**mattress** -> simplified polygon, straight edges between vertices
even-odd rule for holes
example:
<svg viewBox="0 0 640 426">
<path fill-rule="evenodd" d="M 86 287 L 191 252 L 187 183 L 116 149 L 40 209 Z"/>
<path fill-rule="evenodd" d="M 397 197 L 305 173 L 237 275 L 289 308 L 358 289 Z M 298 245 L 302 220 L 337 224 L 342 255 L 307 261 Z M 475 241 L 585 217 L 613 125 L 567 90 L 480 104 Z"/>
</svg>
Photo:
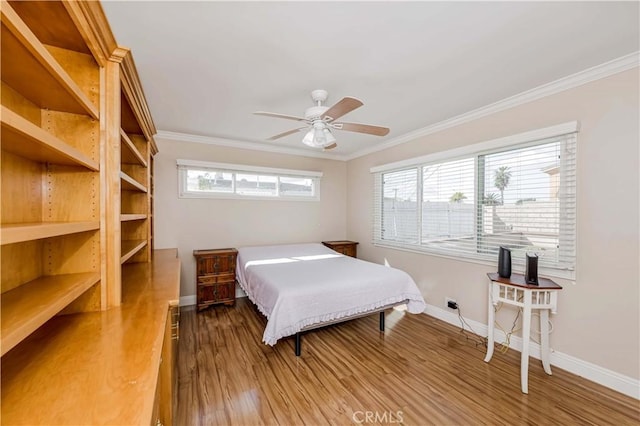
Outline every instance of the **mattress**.
<svg viewBox="0 0 640 426">
<path fill-rule="evenodd" d="M 407 311 L 411 313 L 422 313 L 426 306 L 424 300 L 413 279 L 404 271 L 342 255 L 320 244 L 305 244 L 262 246 L 238 248 L 236 274 L 239 284 L 249 298 L 268 319 L 262 342 L 273 346 L 280 338 L 295 334 L 304 328 L 325 322 L 334 321 L 377 309 L 392 304 L 407 301 Z"/>
</svg>

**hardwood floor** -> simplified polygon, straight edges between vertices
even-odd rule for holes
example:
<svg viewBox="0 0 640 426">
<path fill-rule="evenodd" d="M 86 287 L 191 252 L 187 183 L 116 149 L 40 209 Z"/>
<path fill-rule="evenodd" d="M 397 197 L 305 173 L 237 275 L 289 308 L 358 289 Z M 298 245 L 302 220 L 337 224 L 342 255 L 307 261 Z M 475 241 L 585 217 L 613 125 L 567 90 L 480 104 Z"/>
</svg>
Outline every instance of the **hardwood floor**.
<svg viewBox="0 0 640 426">
<path fill-rule="evenodd" d="M 393 310 L 387 311 L 385 335 L 378 332 L 378 314 L 303 334 L 302 357 L 295 357 L 292 338 L 280 340 L 274 348 L 261 343 L 265 319 L 246 298 L 241 298 L 234 307 L 217 306 L 197 314 L 194 310 L 182 310 L 179 348 L 179 384 L 177 425 L 246 425 L 279 424 L 285 425 L 364 424 L 451 425 L 456 424 L 640 424 L 640 406 L 638 401 L 554 367 L 552 376 L 547 376 L 538 360 L 530 359 L 529 395 L 520 393 L 519 353 L 514 351 L 503 354 L 497 351 L 489 364 L 484 362 L 485 349 L 475 336 L 462 333 L 456 328 L 426 315 L 415 315 Z"/>
</svg>

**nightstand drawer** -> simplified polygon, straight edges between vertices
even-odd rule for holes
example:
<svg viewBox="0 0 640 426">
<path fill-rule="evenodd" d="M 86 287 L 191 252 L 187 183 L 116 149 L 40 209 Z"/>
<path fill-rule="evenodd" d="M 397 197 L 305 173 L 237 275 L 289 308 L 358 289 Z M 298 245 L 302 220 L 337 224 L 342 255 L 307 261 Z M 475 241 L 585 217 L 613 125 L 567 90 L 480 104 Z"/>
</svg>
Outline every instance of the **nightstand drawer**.
<svg viewBox="0 0 640 426">
<path fill-rule="evenodd" d="M 222 255 L 209 255 L 199 258 L 197 264 L 197 274 L 200 275 L 229 273 L 235 273 L 235 264 L 236 256 L 231 254 L 224 254 Z"/>
<path fill-rule="evenodd" d="M 211 275 L 206 275 L 198 276 L 197 280 L 199 284 L 208 285 L 214 284 L 231 283 L 235 283 L 235 273 L 223 273 L 225 274 Z"/>
<path fill-rule="evenodd" d="M 198 287 L 198 300 L 199 306 L 226 302 L 232 305 L 235 301 L 235 281 L 230 283 L 212 285 L 202 285 Z"/>
</svg>

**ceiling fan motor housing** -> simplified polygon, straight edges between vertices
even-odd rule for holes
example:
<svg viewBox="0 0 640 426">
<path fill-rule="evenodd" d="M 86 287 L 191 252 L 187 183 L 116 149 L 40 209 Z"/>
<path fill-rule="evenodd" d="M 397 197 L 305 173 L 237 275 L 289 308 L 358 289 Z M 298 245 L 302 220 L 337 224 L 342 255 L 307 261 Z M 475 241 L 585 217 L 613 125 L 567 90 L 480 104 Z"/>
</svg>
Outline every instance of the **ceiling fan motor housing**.
<svg viewBox="0 0 640 426">
<path fill-rule="evenodd" d="M 328 97 L 328 93 L 326 90 L 320 89 L 316 89 L 318 90 L 313 90 L 311 93 L 312 100 L 317 103 L 319 102 L 320 103 L 325 102 Z"/>
<path fill-rule="evenodd" d="M 316 119 L 320 119 L 320 118 L 329 108 L 330 107 L 322 106 L 312 106 L 314 107 L 307 108 L 305 111 L 305 119 L 311 122 L 313 122 L 315 118 Z"/>
</svg>

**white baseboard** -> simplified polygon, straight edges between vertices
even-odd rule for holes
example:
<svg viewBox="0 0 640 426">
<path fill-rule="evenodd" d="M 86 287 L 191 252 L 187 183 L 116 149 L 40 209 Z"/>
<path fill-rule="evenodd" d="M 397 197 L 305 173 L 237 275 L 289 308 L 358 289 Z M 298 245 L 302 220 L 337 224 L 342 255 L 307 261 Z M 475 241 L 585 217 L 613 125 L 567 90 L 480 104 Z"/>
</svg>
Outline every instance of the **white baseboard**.
<svg viewBox="0 0 640 426">
<path fill-rule="evenodd" d="M 632 378 L 569 355 L 551 349 L 550 361 L 552 365 L 629 396 L 640 400 L 640 380 Z M 461 325 L 457 312 L 447 310 L 428 304 L 424 313 L 448 323 L 457 326 Z M 488 331 L 487 324 L 464 318 L 475 333 L 483 337 L 487 337 Z M 522 352 L 523 338 L 516 336 L 511 336 L 509 348 Z M 530 342 L 530 356 L 541 360 L 541 346 L 534 342 Z M 502 343 L 507 339 L 503 331 L 496 329 L 494 334 L 496 343 Z"/>
<path fill-rule="evenodd" d="M 189 306 L 196 305 L 197 301 L 196 295 L 191 295 L 187 296 L 184 296 L 180 297 L 180 300 L 179 305 L 182 306 Z"/>
</svg>

